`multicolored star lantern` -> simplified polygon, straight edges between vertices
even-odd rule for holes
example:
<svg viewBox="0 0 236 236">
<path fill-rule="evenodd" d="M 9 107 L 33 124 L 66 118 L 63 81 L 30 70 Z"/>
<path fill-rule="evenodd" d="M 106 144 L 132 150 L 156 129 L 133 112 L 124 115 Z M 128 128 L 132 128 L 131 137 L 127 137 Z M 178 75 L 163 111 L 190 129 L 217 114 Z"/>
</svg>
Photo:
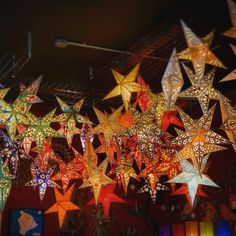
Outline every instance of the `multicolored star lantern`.
<svg viewBox="0 0 236 236">
<path fill-rule="evenodd" d="M 202 174 L 200 175 L 199 173 L 195 168 L 190 162 L 186 160 L 182 160 L 180 163 L 181 167 L 183 172 L 178 175 L 172 179 L 171 179 L 166 182 L 171 183 L 186 183 L 188 188 L 190 198 L 191 202 L 191 206 L 195 205 L 194 204 L 195 198 L 197 193 L 198 185 L 205 185 L 215 187 L 220 187 L 212 181 L 207 175 Z M 205 156 L 204 157 L 202 163 L 203 172 L 205 168 L 205 166 L 209 157 L 209 155 Z"/>
<path fill-rule="evenodd" d="M 50 179 L 53 173 L 55 168 L 49 168 L 48 170 L 44 171 L 43 171 L 37 166 L 33 163 L 31 165 L 31 171 L 33 179 L 25 184 L 27 186 L 37 186 L 39 191 L 39 196 L 41 201 L 43 200 L 46 192 L 47 187 L 60 188 L 60 186 Z"/>
<path fill-rule="evenodd" d="M 103 185 L 101 191 L 101 193 L 99 197 L 98 203 L 101 203 L 103 207 L 104 211 L 104 215 L 107 219 L 109 218 L 109 214 L 110 208 L 112 202 L 117 203 L 126 203 L 126 201 L 121 198 L 114 193 L 115 187 L 117 185 L 113 184 L 108 184 L 110 185 Z M 91 199 L 87 204 L 88 205 L 95 204 L 95 199 Z"/>
<path fill-rule="evenodd" d="M 6 201 L 10 192 L 10 191 L 12 184 L 12 179 L 15 177 L 11 175 L 8 168 L 7 163 L 4 163 L 2 159 L 0 157 L 0 212 L 2 212 L 4 208 Z"/>
<path fill-rule="evenodd" d="M 58 189 L 54 189 L 56 200 L 55 204 L 48 209 L 44 214 L 48 214 L 57 212 L 58 214 L 59 227 L 61 228 L 65 219 L 67 210 L 68 211 L 73 211 L 81 209 L 78 206 L 71 202 L 71 199 L 75 185 L 74 183 L 64 194 L 61 194 Z"/>
<path fill-rule="evenodd" d="M 176 162 L 186 159 L 191 159 L 196 170 L 200 171 L 202 168 L 202 162 L 204 155 L 210 153 L 218 151 L 225 149 L 225 148 L 218 145 L 231 143 L 226 139 L 213 131 L 210 128 L 215 109 L 215 105 L 210 108 L 208 112 L 204 114 L 199 120 L 194 120 L 189 116 L 181 109 L 177 109 L 180 115 L 186 131 L 184 132 L 180 132 L 178 136 L 172 140 L 173 144 L 184 146 L 184 148 L 178 152 L 174 160 Z"/>
<path fill-rule="evenodd" d="M 55 112 L 55 109 L 54 109 L 45 116 L 41 118 L 36 117 L 36 116 L 31 113 L 28 113 L 27 116 L 30 124 L 25 131 L 19 134 L 18 137 L 19 138 L 33 138 L 33 139 L 36 143 L 38 152 L 42 152 L 43 150 L 43 144 L 46 138 L 49 137 L 61 137 L 59 133 L 50 126 L 51 122 L 53 121 L 53 117 Z"/>
<path fill-rule="evenodd" d="M 112 73 L 118 85 L 112 90 L 104 97 L 104 100 L 107 99 L 115 97 L 121 95 L 122 97 L 125 109 L 128 110 L 129 105 L 131 97 L 131 93 L 134 92 L 139 92 L 146 89 L 141 87 L 141 85 L 135 82 L 136 78 L 137 78 L 140 66 L 140 64 L 138 64 L 125 76 L 116 71 L 112 69 Z"/>
</svg>

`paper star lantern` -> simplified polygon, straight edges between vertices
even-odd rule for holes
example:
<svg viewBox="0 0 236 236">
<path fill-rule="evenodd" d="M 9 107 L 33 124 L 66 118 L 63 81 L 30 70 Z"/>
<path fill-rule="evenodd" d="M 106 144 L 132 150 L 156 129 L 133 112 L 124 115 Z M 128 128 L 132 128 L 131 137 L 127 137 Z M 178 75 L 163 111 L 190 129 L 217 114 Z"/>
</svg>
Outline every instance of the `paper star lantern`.
<svg viewBox="0 0 236 236">
<path fill-rule="evenodd" d="M 69 183 L 71 179 L 77 179 L 81 178 L 81 173 L 84 171 L 85 167 L 82 157 L 77 151 L 74 150 L 74 152 L 76 152 L 76 157 L 69 162 L 66 163 L 58 158 L 59 169 L 60 169 L 58 173 L 57 174 L 53 176 L 52 180 L 57 181 L 61 181 L 62 183 L 62 188 L 64 192 L 67 190 Z"/>
<path fill-rule="evenodd" d="M 83 160 L 86 166 L 87 165 L 92 165 L 97 166 L 98 162 L 98 158 L 96 153 L 94 149 L 92 144 L 89 139 L 86 139 L 85 146 L 85 151 L 83 156 Z M 71 149 L 75 152 L 76 151 L 75 149 Z"/>
<path fill-rule="evenodd" d="M 221 125 L 221 129 L 223 129 L 226 133 L 229 139 L 232 143 L 232 145 L 235 151 L 236 151 L 236 109 L 233 108 L 225 97 L 222 96 L 220 100 L 221 114 L 223 124 Z"/>
<path fill-rule="evenodd" d="M 126 201 L 121 198 L 114 193 L 115 188 L 115 184 L 108 184 L 110 185 L 106 185 L 102 186 L 101 192 L 99 198 L 98 203 L 101 203 L 103 207 L 104 211 L 104 215 L 107 219 L 109 218 L 109 214 L 111 203 L 126 203 Z M 95 199 L 91 199 L 87 204 L 88 205 L 95 204 Z"/>
<path fill-rule="evenodd" d="M 4 124 L 6 127 L 8 134 L 12 140 L 14 140 L 16 132 L 17 125 L 20 124 L 28 124 L 28 120 L 27 118 L 21 109 L 17 104 L 9 104 L 4 101 L 5 100 L 0 99 L 0 123 Z"/>
<path fill-rule="evenodd" d="M 177 111 L 170 111 L 168 112 L 164 112 L 162 119 L 161 125 L 161 129 L 163 130 L 167 130 L 170 125 L 178 126 L 179 127 L 183 127 L 183 125 L 181 121 L 180 121 L 176 115 L 177 115 Z"/>
<path fill-rule="evenodd" d="M 0 212 L 3 211 L 6 201 L 9 195 L 12 184 L 12 179 L 15 177 L 11 175 L 8 168 L 7 163 L 3 163 L 3 161 L 0 157 Z"/>
<path fill-rule="evenodd" d="M 129 183 L 131 177 L 137 179 L 135 180 L 139 180 L 137 175 L 134 169 L 133 168 L 132 163 L 133 165 L 133 160 L 121 158 L 121 160 L 117 162 L 114 168 L 111 172 L 111 173 L 113 172 L 116 174 L 118 183 L 121 187 L 121 184 L 126 195 L 128 191 L 128 187 Z"/>
<path fill-rule="evenodd" d="M 178 137 L 171 141 L 174 144 L 180 145 L 184 147 L 181 151 L 177 153 L 177 155 L 174 160 L 175 162 L 190 158 L 192 161 L 194 166 L 197 170 L 201 171 L 202 167 L 202 161 L 204 155 L 209 153 L 219 151 L 225 149 L 225 148 L 218 145 L 225 144 L 229 144 L 229 141 L 211 130 L 210 129 L 211 124 L 213 116 L 215 109 L 215 105 L 210 108 L 208 112 L 204 114 L 199 120 L 194 120 L 185 113 L 180 109 L 178 110 L 185 128 L 186 132 L 180 132 Z"/>
<path fill-rule="evenodd" d="M 236 4 L 235 2 L 231 0 L 227 0 L 230 16 L 232 24 L 232 27 L 228 30 L 223 33 L 223 35 L 227 36 L 228 37 L 236 39 Z"/>
<path fill-rule="evenodd" d="M 105 140 L 106 145 L 109 146 L 110 146 L 113 139 L 113 134 L 116 133 L 121 133 L 123 130 L 124 129 L 119 122 L 119 119 L 121 115 L 122 106 L 117 109 L 111 114 L 109 115 L 105 113 L 101 112 L 101 111 L 94 107 L 94 110 L 99 121 L 99 124 L 90 131 L 94 134 L 103 133 Z"/>
<path fill-rule="evenodd" d="M 90 162 L 86 163 L 87 164 L 87 168 L 88 178 L 84 180 L 83 184 L 79 187 L 82 188 L 93 186 L 93 191 L 96 205 L 98 202 L 98 201 L 100 194 L 102 185 L 111 184 L 115 183 L 114 181 L 107 176 L 105 174 L 108 164 L 108 160 L 106 159 L 104 159 L 102 163 L 98 166 L 100 167 L 95 166 L 94 164 Z"/>
<path fill-rule="evenodd" d="M 145 185 L 140 189 L 139 189 L 138 193 L 144 193 L 148 192 L 150 194 L 153 204 L 156 204 L 157 196 L 158 191 L 162 191 L 169 190 L 167 189 L 169 188 L 164 185 L 158 182 L 155 183 L 155 185 L 154 189 L 150 186 L 150 182 L 147 177 L 146 179 L 145 177 Z"/>
<path fill-rule="evenodd" d="M 37 186 L 39 191 L 40 200 L 42 201 L 44 198 L 44 197 L 47 187 L 60 188 L 60 186 L 55 183 L 55 182 L 51 180 L 51 177 L 53 173 L 55 168 L 49 168 L 48 170 L 44 171 L 43 171 L 37 166 L 33 163 L 31 166 L 31 170 L 33 179 L 25 184 L 27 186 Z"/>
<path fill-rule="evenodd" d="M 23 85 L 20 86 L 20 93 L 16 100 L 14 102 L 18 107 L 18 108 L 22 110 L 22 112 L 27 112 L 30 108 L 32 104 L 38 103 L 42 102 L 42 100 L 36 96 L 36 95 L 42 79 L 42 75 L 38 77 L 38 79 L 33 82 L 27 87 L 26 87 Z"/>
<path fill-rule="evenodd" d="M 235 69 L 227 75 L 222 79 L 218 82 L 222 82 L 236 80 L 236 69 Z"/>
<path fill-rule="evenodd" d="M 67 210 L 68 211 L 73 211 L 81 209 L 78 206 L 71 202 L 71 198 L 75 185 L 73 185 L 63 194 L 62 194 L 56 189 L 54 189 L 56 198 L 56 203 L 47 210 L 44 214 L 48 214 L 56 212 L 58 213 L 58 217 L 59 223 L 60 228 L 61 228 L 65 219 Z"/>
<path fill-rule="evenodd" d="M 119 149 L 117 145 L 114 140 L 112 140 L 110 145 L 108 147 L 106 144 L 105 139 L 103 135 L 99 135 L 98 137 L 101 144 L 96 150 L 97 153 L 106 153 L 106 155 L 110 163 L 114 163 L 115 159 L 114 161 L 114 153 L 115 153 L 120 150 Z"/>
<path fill-rule="evenodd" d="M 188 161 L 186 160 L 184 160 L 180 162 L 181 167 L 183 172 L 178 175 L 172 179 L 171 179 L 166 182 L 171 183 L 186 183 L 188 188 L 188 189 L 192 207 L 193 206 L 195 199 L 197 193 L 198 185 L 203 185 L 215 187 L 220 187 L 214 183 L 209 177 L 203 174 L 200 175 L 193 165 Z M 208 155 L 203 158 L 203 164 L 202 162 L 203 169 L 204 171 L 209 155 Z"/>
<path fill-rule="evenodd" d="M 219 60 L 209 49 L 211 43 L 214 35 L 211 33 L 202 39 L 202 40 L 194 34 L 192 30 L 182 21 L 181 22 L 188 48 L 177 54 L 179 59 L 187 60 L 191 60 L 196 74 L 201 75 L 203 74 L 204 64 L 209 64 L 214 66 L 217 67 L 225 68 L 225 67 Z"/>
<path fill-rule="evenodd" d="M 202 110 L 205 114 L 208 110 L 210 99 L 219 100 L 221 95 L 221 93 L 213 87 L 213 81 L 215 74 L 215 68 L 209 71 L 204 77 L 200 77 L 196 74 L 190 69 L 186 66 L 184 66 L 184 68 L 191 82 L 192 86 L 189 88 L 183 91 L 179 94 L 179 97 L 183 98 L 187 98 L 196 97 L 198 100 Z"/>
<path fill-rule="evenodd" d="M 45 116 L 41 118 L 36 117 L 36 116 L 31 113 L 28 113 L 27 116 L 29 120 L 30 124 L 28 128 L 23 132 L 18 135 L 19 138 L 25 138 L 25 137 L 29 138 L 33 138 L 33 139 L 36 143 L 38 152 L 44 151 L 43 150 L 43 144 L 46 138 L 49 137 L 60 137 L 59 133 L 52 128 L 51 127 L 50 125 L 53 120 L 54 112 L 55 114 L 55 109 L 53 110 Z"/>
<path fill-rule="evenodd" d="M 143 90 L 142 86 L 139 84 L 135 82 L 136 78 L 137 78 L 140 66 L 140 64 L 138 64 L 125 76 L 116 71 L 112 69 L 112 73 L 118 85 L 107 94 L 104 98 L 105 99 L 107 99 L 115 97 L 121 95 L 122 97 L 125 109 L 128 110 L 128 108 L 131 98 L 131 93 L 134 92 L 138 92 L 142 90 Z"/>
<path fill-rule="evenodd" d="M 174 49 L 171 56 L 161 81 L 162 88 L 165 99 L 166 106 L 166 110 L 169 111 L 174 107 L 179 93 L 184 83 L 180 67 L 179 62 L 177 58 L 176 50 Z"/>
<path fill-rule="evenodd" d="M 18 141 L 12 141 L 11 138 L 4 134 L 5 133 L 1 130 L 0 129 L 0 134 L 3 140 L 4 146 L 0 153 L 3 158 L 7 160 L 5 161 L 9 164 L 12 169 L 14 176 L 16 176 L 18 168 L 19 160 L 22 159 L 26 159 L 30 158 L 30 156 L 26 154 L 22 148 L 22 144 L 21 141 L 17 140 Z"/>
</svg>

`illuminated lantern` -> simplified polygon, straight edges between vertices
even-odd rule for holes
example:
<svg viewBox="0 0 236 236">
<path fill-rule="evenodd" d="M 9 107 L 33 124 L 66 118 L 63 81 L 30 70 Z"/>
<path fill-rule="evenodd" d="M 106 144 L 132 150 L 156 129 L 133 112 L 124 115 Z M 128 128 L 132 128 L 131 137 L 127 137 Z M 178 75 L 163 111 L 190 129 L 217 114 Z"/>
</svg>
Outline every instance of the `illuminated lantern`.
<svg viewBox="0 0 236 236">
<path fill-rule="evenodd" d="M 170 236 L 171 235 L 171 231 L 169 225 L 161 225 L 159 231 L 159 235 L 162 236 Z"/>
<path fill-rule="evenodd" d="M 227 221 L 222 220 L 222 221 L 217 222 L 216 227 L 216 236 L 231 236 L 231 231 L 229 222 Z"/>
<path fill-rule="evenodd" d="M 172 226 L 172 236 L 184 236 L 185 234 L 184 225 L 182 224 L 175 224 L 173 225 Z"/>
</svg>

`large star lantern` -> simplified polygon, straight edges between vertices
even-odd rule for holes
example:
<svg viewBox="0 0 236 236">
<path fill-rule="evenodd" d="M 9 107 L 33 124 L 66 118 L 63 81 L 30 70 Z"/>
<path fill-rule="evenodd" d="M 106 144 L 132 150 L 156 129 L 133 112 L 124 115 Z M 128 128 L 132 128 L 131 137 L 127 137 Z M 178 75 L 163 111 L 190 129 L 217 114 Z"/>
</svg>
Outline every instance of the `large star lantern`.
<svg viewBox="0 0 236 236">
<path fill-rule="evenodd" d="M 29 126 L 26 130 L 18 135 L 19 138 L 33 138 L 33 139 L 36 143 L 38 152 L 44 151 L 43 150 L 43 144 L 46 138 L 49 137 L 60 137 L 59 133 L 50 126 L 51 122 L 53 121 L 53 117 L 55 112 L 55 109 L 53 110 L 45 116 L 41 118 L 36 117 L 36 116 L 31 113 L 28 113 L 27 116 L 29 120 L 30 125 Z"/>
<path fill-rule="evenodd" d="M 186 159 L 191 159 L 195 168 L 200 171 L 202 168 L 202 162 L 204 155 L 213 152 L 220 151 L 226 148 L 218 145 L 225 144 L 229 144 L 229 141 L 216 133 L 210 129 L 211 124 L 215 109 L 215 105 L 210 108 L 208 112 L 204 114 L 199 120 L 194 120 L 179 108 L 179 112 L 186 131 L 184 132 L 179 132 L 179 135 L 171 142 L 174 144 L 180 145 L 185 147 L 179 152 L 178 152 L 174 160 L 174 162 L 180 161 Z"/>
<path fill-rule="evenodd" d="M 138 64 L 125 76 L 116 71 L 112 69 L 112 73 L 118 85 L 107 94 L 104 98 L 105 99 L 113 98 L 114 97 L 120 95 L 122 96 L 123 101 L 125 109 L 128 110 L 129 105 L 131 98 L 131 93 L 134 92 L 140 92 L 141 90 L 145 90 L 141 85 L 135 82 L 136 79 L 138 75 L 140 64 Z"/>
<path fill-rule="evenodd" d="M 81 209 L 78 206 L 71 202 L 71 198 L 73 193 L 74 187 L 74 185 L 73 185 L 63 194 L 61 194 L 58 189 L 54 189 L 56 198 L 56 203 L 47 210 L 44 214 L 55 213 L 56 211 L 58 215 L 58 219 L 60 228 L 61 228 L 65 219 L 67 210 L 68 211 L 73 211 Z"/>
<path fill-rule="evenodd" d="M 208 64 L 218 67 L 225 68 L 225 67 L 219 60 L 210 50 L 209 48 L 213 38 L 213 33 L 211 33 L 202 39 L 201 39 L 195 35 L 191 29 L 182 21 L 181 22 L 188 48 L 177 54 L 179 59 L 187 60 L 191 60 L 195 71 L 197 75 L 202 75 L 205 63 Z"/>
<path fill-rule="evenodd" d="M 198 188 L 199 185 L 203 185 L 215 187 L 219 187 L 206 175 L 202 174 L 200 175 L 193 165 L 188 161 L 186 160 L 184 160 L 180 162 L 181 167 L 183 172 L 178 175 L 172 179 L 169 180 L 168 183 L 186 183 L 188 187 L 189 194 L 192 207 L 194 204 L 194 203 Z M 208 155 L 203 158 L 203 164 L 202 162 L 203 169 L 204 171 L 209 155 Z"/>
<path fill-rule="evenodd" d="M 37 166 L 33 163 L 32 163 L 31 167 L 31 171 L 33 179 L 25 184 L 27 186 L 37 186 L 39 191 L 39 196 L 41 201 L 43 200 L 46 192 L 47 187 L 60 188 L 60 186 L 55 183 L 55 182 L 51 180 L 51 177 L 54 171 L 54 168 L 50 168 L 47 170 L 43 171 Z"/>
</svg>

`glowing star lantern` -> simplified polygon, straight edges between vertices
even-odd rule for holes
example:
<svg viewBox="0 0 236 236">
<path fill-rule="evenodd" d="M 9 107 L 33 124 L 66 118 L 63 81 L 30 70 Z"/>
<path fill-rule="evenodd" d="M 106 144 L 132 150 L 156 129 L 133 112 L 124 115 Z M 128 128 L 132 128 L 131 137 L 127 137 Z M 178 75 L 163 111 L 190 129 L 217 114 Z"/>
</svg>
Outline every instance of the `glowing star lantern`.
<svg viewBox="0 0 236 236">
<path fill-rule="evenodd" d="M 163 130 L 167 130 L 170 125 L 178 126 L 179 127 L 183 127 L 183 125 L 181 121 L 180 121 L 176 115 L 177 115 L 177 111 L 170 111 L 168 112 L 164 112 L 162 119 L 161 125 L 161 129 Z"/>
<path fill-rule="evenodd" d="M 236 3 L 232 0 L 227 0 L 230 16 L 231 17 L 232 27 L 228 30 L 223 33 L 223 35 L 227 36 L 228 37 L 236 39 Z"/>
<path fill-rule="evenodd" d="M 222 96 L 220 100 L 220 104 L 222 121 L 223 122 L 220 128 L 224 130 L 226 133 L 229 139 L 232 143 L 232 145 L 235 151 L 236 151 L 236 109 L 233 108 L 225 97 Z"/>
<path fill-rule="evenodd" d="M 44 198 L 44 197 L 47 187 L 60 188 L 60 186 L 55 183 L 55 182 L 51 180 L 51 177 L 54 171 L 54 168 L 51 168 L 45 171 L 43 171 L 37 166 L 33 163 L 31 166 L 31 170 L 33 179 L 25 184 L 27 186 L 37 186 L 39 191 L 40 200 L 42 201 Z"/>
<path fill-rule="evenodd" d="M 50 126 L 51 122 L 53 121 L 53 117 L 55 112 L 55 109 L 53 110 L 45 116 L 41 118 L 36 117 L 36 116 L 31 113 L 28 113 L 27 116 L 29 120 L 30 125 L 29 126 L 26 130 L 18 135 L 19 138 L 25 138 L 25 137 L 29 138 L 33 138 L 33 139 L 36 143 L 38 152 L 44 151 L 43 150 L 43 144 L 46 138 L 49 137 L 60 137 L 59 133 Z"/>
<path fill-rule="evenodd" d="M 42 100 L 36 96 L 36 95 L 42 79 L 42 75 L 38 77 L 38 79 L 33 82 L 27 87 L 26 87 L 23 85 L 20 86 L 20 93 L 16 100 L 13 102 L 19 107 L 17 108 L 22 109 L 22 112 L 27 112 L 30 108 L 32 104 L 38 103 L 42 102 Z"/>
<path fill-rule="evenodd" d="M 64 192 L 67 190 L 69 183 L 71 179 L 77 179 L 81 178 L 81 174 L 79 173 L 83 172 L 83 171 L 85 167 L 84 163 L 82 159 L 82 157 L 77 151 L 77 154 L 75 158 L 70 161 L 71 162 L 66 163 L 58 158 L 59 169 L 60 169 L 58 173 L 52 178 L 55 181 L 62 181 L 62 188 Z"/>
<path fill-rule="evenodd" d="M 181 22 L 188 48 L 177 54 L 179 59 L 187 60 L 191 60 L 196 74 L 201 75 L 203 74 L 203 71 L 205 63 L 208 64 L 218 67 L 225 68 L 225 67 L 219 60 L 209 49 L 211 43 L 213 38 L 213 33 L 211 33 L 202 39 L 201 39 L 195 35 L 191 29 L 182 21 Z"/>
<path fill-rule="evenodd" d="M 103 133 L 105 140 L 106 145 L 109 147 L 111 144 L 113 139 L 113 135 L 114 133 L 118 133 L 118 134 L 122 132 L 124 128 L 123 127 L 119 122 L 119 119 L 121 115 L 122 107 L 122 106 L 117 109 L 111 114 L 108 115 L 108 114 L 102 112 L 96 108 L 94 106 L 94 110 L 98 119 L 99 123 L 96 127 L 95 127 L 90 131 L 94 134 Z"/>
<path fill-rule="evenodd" d="M 19 124 L 23 124 L 27 125 L 28 124 L 28 120 L 27 118 L 21 109 L 17 104 L 9 104 L 4 101 L 5 100 L 0 99 L 0 123 L 5 125 L 7 130 L 8 134 L 12 140 L 14 140 L 16 132 L 17 126 Z"/>
<path fill-rule="evenodd" d="M 95 166 L 93 163 L 89 162 L 87 164 L 87 168 L 88 178 L 84 180 L 83 184 L 79 187 L 82 188 L 83 188 L 92 186 L 96 205 L 98 202 L 102 186 L 108 184 L 114 184 L 115 182 L 107 176 L 105 174 L 108 164 L 108 160 L 106 159 L 104 159 L 102 163 L 98 166 L 100 167 Z"/>
<path fill-rule="evenodd" d="M 231 72 L 221 80 L 218 82 L 222 82 L 236 80 L 236 69 L 235 69 Z"/>
<path fill-rule="evenodd" d="M 116 71 L 112 69 L 112 73 L 118 85 L 107 94 L 104 98 L 105 99 L 107 99 L 115 97 L 121 95 L 122 97 L 125 109 L 128 110 L 128 108 L 131 98 L 131 93 L 134 92 L 139 92 L 146 89 L 143 89 L 141 85 L 135 82 L 136 78 L 137 78 L 140 66 L 140 64 L 138 64 L 125 76 Z"/>
<path fill-rule="evenodd" d="M 3 211 L 6 201 L 10 192 L 10 191 L 12 184 L 12 179 L 14 178 L 10 173 L 8 168 L 7 163 L 3 163 L 3 161 L 0 157 L 0 212 Z"/>
<path fill-rule="evenodd" d="M 202 164 L 203 156 L 206 154 L 218 151 L 225 149 L 225 148 L 218 145 L 231 143 L 226 139 L 212 131 L 210 128 L 212 121 L 213 116 L 215 109 L 215 105 L 210 108 L 208 112 L 204 114 L 199 120 L 194 120 L 185 113 L 180 109 L 178 111 L 180 115 L 185 128 L 185 132 L 180 132 L 178 136 L 171 142 L 178 145 L 185 147 L 178 152 L 174 160 L 176 162 L 186 159 L 191 159 L 195 168 L 201 173 L 202 169 Z"/>
<path fill-rule="evenodd" d="M 221 93 L 213 87 L 213 81 L 215 74 L 215 68 L 211 70 L 205 75 L 202 77 L 200 77 L 196 74 L 190 69 L 187 66 L 183 65 L 184 68 L 191 82 L 192 86 L 187 89 L 183 91 L 179 94 L 179 97 L 183 98 L 187 98 L 196 97 L 198 100 L 202 110 L 205 114 L 208 110 L 210 99 L 216 100 L 220 100 Z"/>
<path fill-rule="evenodd" d="M 47 210 L 44 214 L 54 213 L 57 212 L 58 214 L 59 225 L 60 227 L 61 228 L 65 219 L 67 211 L 73 211 L 81 209 L 78 206 L 71 202 L 71 199 L 74 188 L 75 185 L 73 185 L 63 194 L 61 194 L 58 189 L 54 189 L 56 198 L 56 203 Z"/>
<path fill-rule="evenodd" d="M 28 159 L 29 157 L 30 156 L 26 154 L 22 148 L 22 144 L 21 141 L 12 141 L 11 138 L 4 134 L 5 133 L 1 130 L 0 129 L 0 134 L 2 138 L 4 147 L 0 152 L 0 153 L 4 160 L 5 158 L 6 160 L 6 162 L 10 164 L 9 165 L 12 169 L 15 177 L 18 169 L 19 160 L 22 159 Z"/>
<path fill-rule="evenodd" d="M 175 103 L 177 99 L 177 97 L 184 83 L 179 63 L 178 58 L 177 60 L 176 50 L 174 49 L 171 56 L 167 66 L 165 72 L 161 81 L 162 88 L 165 99 L 166 105 L 166 110 L 169 111 L 175 106 Z"/>
<path fill-rule="evenodd" d="M 106 185 L 102 186 L 101 192 L 99 198 L 98 203 L 101 203 L 103 207 L 104 210 L 104 214 L 105 218 L 109 219 L 109 215 L 110 207 L 112 202 L 117 203 L 126 203 L 126 201 L 121 198 L 114 193 L 115 188 L 115 184 L 108 184 L 110 185 Z M 91 199 L 93 200 L 89 201 L 87 205 L 95 204 L 95 199 Z"/>
<path fill-rule="evenodd" d="M 156 180 L 155 186 L 153 190 L 150 184 L 150 180 L 147 179 L 149 178 L 145 178 L 145 184 L 141 189 L 140 188 L 138 192 L 140 193 L 144 193 L 148 192 L 150 194 L 153 204 L 156 204 L 157 194 L 158 191 L 162 191 L 169 190 L 167 189 L 169 188 L 164 185 L 158 182 L 157 184 Z"/>
<path fill-rule="evenodd" d="M 181 167 L 183 172 L 178 175 L 172 179 L 169 180 L 168 183 L 186 183 L 188 188 L 191 204 L 191 206 L 193 206 L 199 185 L 203 185 L 215 187 L 220 187 L 217 185 L 205 175 L 203 174 L 200 175 L 198 172 L 190 162 L 186 160 L 184 160 L 180 162 Z M 207 162 L 209 155 L 208 155 L 204 157 L 203 162 L 203 167 L 205 170 L 205 166 Z"/>
</svg>

